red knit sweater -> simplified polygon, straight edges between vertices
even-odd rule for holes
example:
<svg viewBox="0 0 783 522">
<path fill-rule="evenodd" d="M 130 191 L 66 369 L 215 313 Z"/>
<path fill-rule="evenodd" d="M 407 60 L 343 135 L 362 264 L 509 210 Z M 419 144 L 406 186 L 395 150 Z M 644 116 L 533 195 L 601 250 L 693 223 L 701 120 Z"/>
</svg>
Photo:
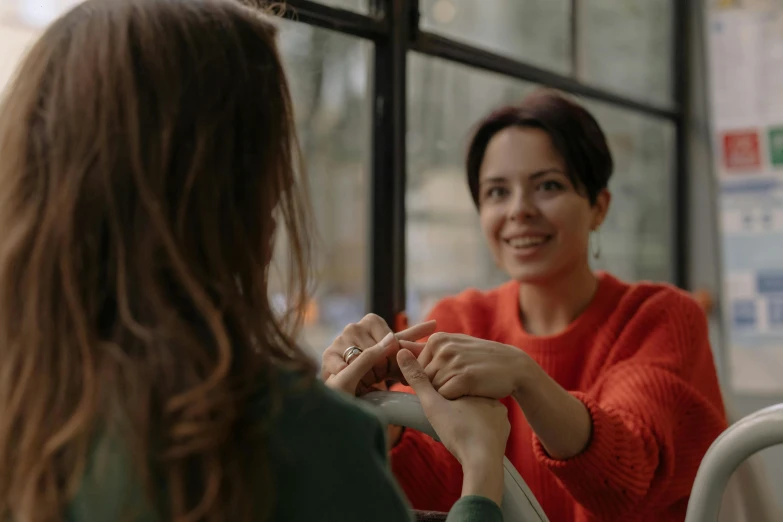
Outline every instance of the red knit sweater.
<svg viewBox="0 0 783 522">
<path fill-rule="evenodd" d="M 582 454 L 562 462 L 548 457 L 513 398 L 504 399 L 512 429 L 505 453 L 521 474 L 552 522 L 633 520 L 663 522 L 683 520 L 694 477 L 705 452 L 727 423 L 710 345 L 705 314 L 689 295 L 671 286 L 647 283 L 629 285 L 601 272 L 597 293 L 588 308 L 562 333 L 546 337 L 527 335 L 520 320 L 519 283 L 512 281 L 486 293 L 470 290 L 438 303 L 430 315 L 441 331 L 466 334 L 514 346 L 526 351 L 554 379 L 586 405 L 593 421 L 591 442 Z M 440 443 L 416 431 L 406 430 L 391 454 L 393 471 L 416 509 L 447 511 L 461 493 L 461 466 Z"/>
</svg>

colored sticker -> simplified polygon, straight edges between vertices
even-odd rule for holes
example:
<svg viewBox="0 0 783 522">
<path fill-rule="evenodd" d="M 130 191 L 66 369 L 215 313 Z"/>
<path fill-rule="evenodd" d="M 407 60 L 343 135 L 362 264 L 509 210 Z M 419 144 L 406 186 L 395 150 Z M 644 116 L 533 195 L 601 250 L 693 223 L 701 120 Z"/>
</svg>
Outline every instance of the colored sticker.
<svg viewBox="0 0 783 522">
<path fill-rule="evenodd" d="M 783 127 L 777 127 L 769 129 L 769 139 L 770 161 L 774 167 L 779 167 L 783 166 Z"/>
<path fill-rule="evenodd" d="M 740 131 L 736 132 L 728 132 L 723 135 L 723 142 L 724 162 L 727 169 L 736 170 L 740 170 L 757 169 L 761 167 L 761 161 L 759 137 L 758 133 L 754 131 Z"/>
</svg>

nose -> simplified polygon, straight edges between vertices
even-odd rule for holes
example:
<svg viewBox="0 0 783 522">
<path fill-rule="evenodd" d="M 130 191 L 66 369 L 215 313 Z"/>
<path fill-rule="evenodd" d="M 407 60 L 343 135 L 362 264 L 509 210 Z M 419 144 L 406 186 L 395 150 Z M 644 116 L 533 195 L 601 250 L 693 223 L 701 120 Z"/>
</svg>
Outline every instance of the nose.
<svg viewBox="0 0 783 522">
<path fill-rule="evenodd" d="M 538 214 L 538 210 L 532 197 L 527 191 L 520 190 L 515 193 L 511 199 L 509 207 L 509 213 L 508 217 L 513 221 L 524 221 L 534 217 Z"/>
</svg>

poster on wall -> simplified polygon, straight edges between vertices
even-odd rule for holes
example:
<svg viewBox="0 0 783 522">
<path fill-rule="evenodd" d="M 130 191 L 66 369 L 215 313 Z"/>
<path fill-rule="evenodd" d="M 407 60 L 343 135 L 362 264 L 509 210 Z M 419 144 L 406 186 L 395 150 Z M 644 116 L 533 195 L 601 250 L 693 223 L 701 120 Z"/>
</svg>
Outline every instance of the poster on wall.
<svg viewBox="0 0 783 522">
<path fill-rule="evenodd" d="M 716 155 L 714 163 L 719 182 L 719 201 L 723 275 L 723 310 L 726 327 L 730 383 L 735 392 L 755 394 L 777 394 L 783 391 L 783 3 L 757 2 L 713 2 L 707 12 L 707 41 L 710 75 L 711 122 Z"/>
</svg>

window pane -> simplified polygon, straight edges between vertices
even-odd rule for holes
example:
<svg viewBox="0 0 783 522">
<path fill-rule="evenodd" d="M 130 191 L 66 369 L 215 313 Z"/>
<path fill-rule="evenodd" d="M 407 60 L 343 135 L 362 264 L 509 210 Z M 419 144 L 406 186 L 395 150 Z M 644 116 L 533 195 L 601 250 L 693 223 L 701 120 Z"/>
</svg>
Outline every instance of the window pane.
<svg viewBox="0 0 783 522">
<path fill-rule="evenodd" d="M 673 198 L 674 138 L 674 126 L 670 121 L 654 118 L 594 102 L 585 102 L 587 107 L 597 119 L 607 136 L 615 164 L 614 174 L 609 187 L 613 195 L 609 213 L 600 231 L 600 258 L 593 263 L 595 268 L 605 269 L 622 278 L 629 280 L 648 280 L 673 282 L 673 224 L 674 202 Z"/>
<path fill-rule="evenodd" d="M 364 14 L 369 12 L 369 0 L 315 0 L 321 3 L 334 7 L 357 11 Z"/>
<path fill-rule="evenodd" d="M 361 318 L 365 311 L 367 252 L 368 191 L 371 138 L 371 115 L 368 94 L 372 44 L 366 41 L 315 27 L 283 21 L 279 39 L 294 99 L 298 132 L 307 168 L 318 238 L 315 251 L 317 284 L 302 342 L 318 354 L 341 332 L 344 326 Z"/>
<path fill-rule="evenodd" d="M 489 288 L 507 279 L 505 274 L 496 268 L 479 227 L 476 210 L 467 187 L 463 163 L 466 143 L 474 124 L 497 105 L 516 102 L 533 89 L 533 85 L 486 73 L 442 60 L 411 53 L 409 64 L 408 148 L 407 213 L 407 312 L 411 322 L 423 318 L 435 302 L 445 296 L 454 294 L 468 287 Z"/>
<path fill-rule="evenodd" d="M 578 70 L 581 78 L 590 83 L 642 101 L 660 104 L 671 105 L 672 97 L 672 4 L 672 0 L 590 0 L 579 3 L 579 45 Z"/>
<path fill-rule="evenodd" d="M 569 73 L 571 69 L 570 44 L 570 0 L 421 0 L 420 6 L 423 29 L 466 42 L 479 47 L 561 73 Z"/>
</svg>

